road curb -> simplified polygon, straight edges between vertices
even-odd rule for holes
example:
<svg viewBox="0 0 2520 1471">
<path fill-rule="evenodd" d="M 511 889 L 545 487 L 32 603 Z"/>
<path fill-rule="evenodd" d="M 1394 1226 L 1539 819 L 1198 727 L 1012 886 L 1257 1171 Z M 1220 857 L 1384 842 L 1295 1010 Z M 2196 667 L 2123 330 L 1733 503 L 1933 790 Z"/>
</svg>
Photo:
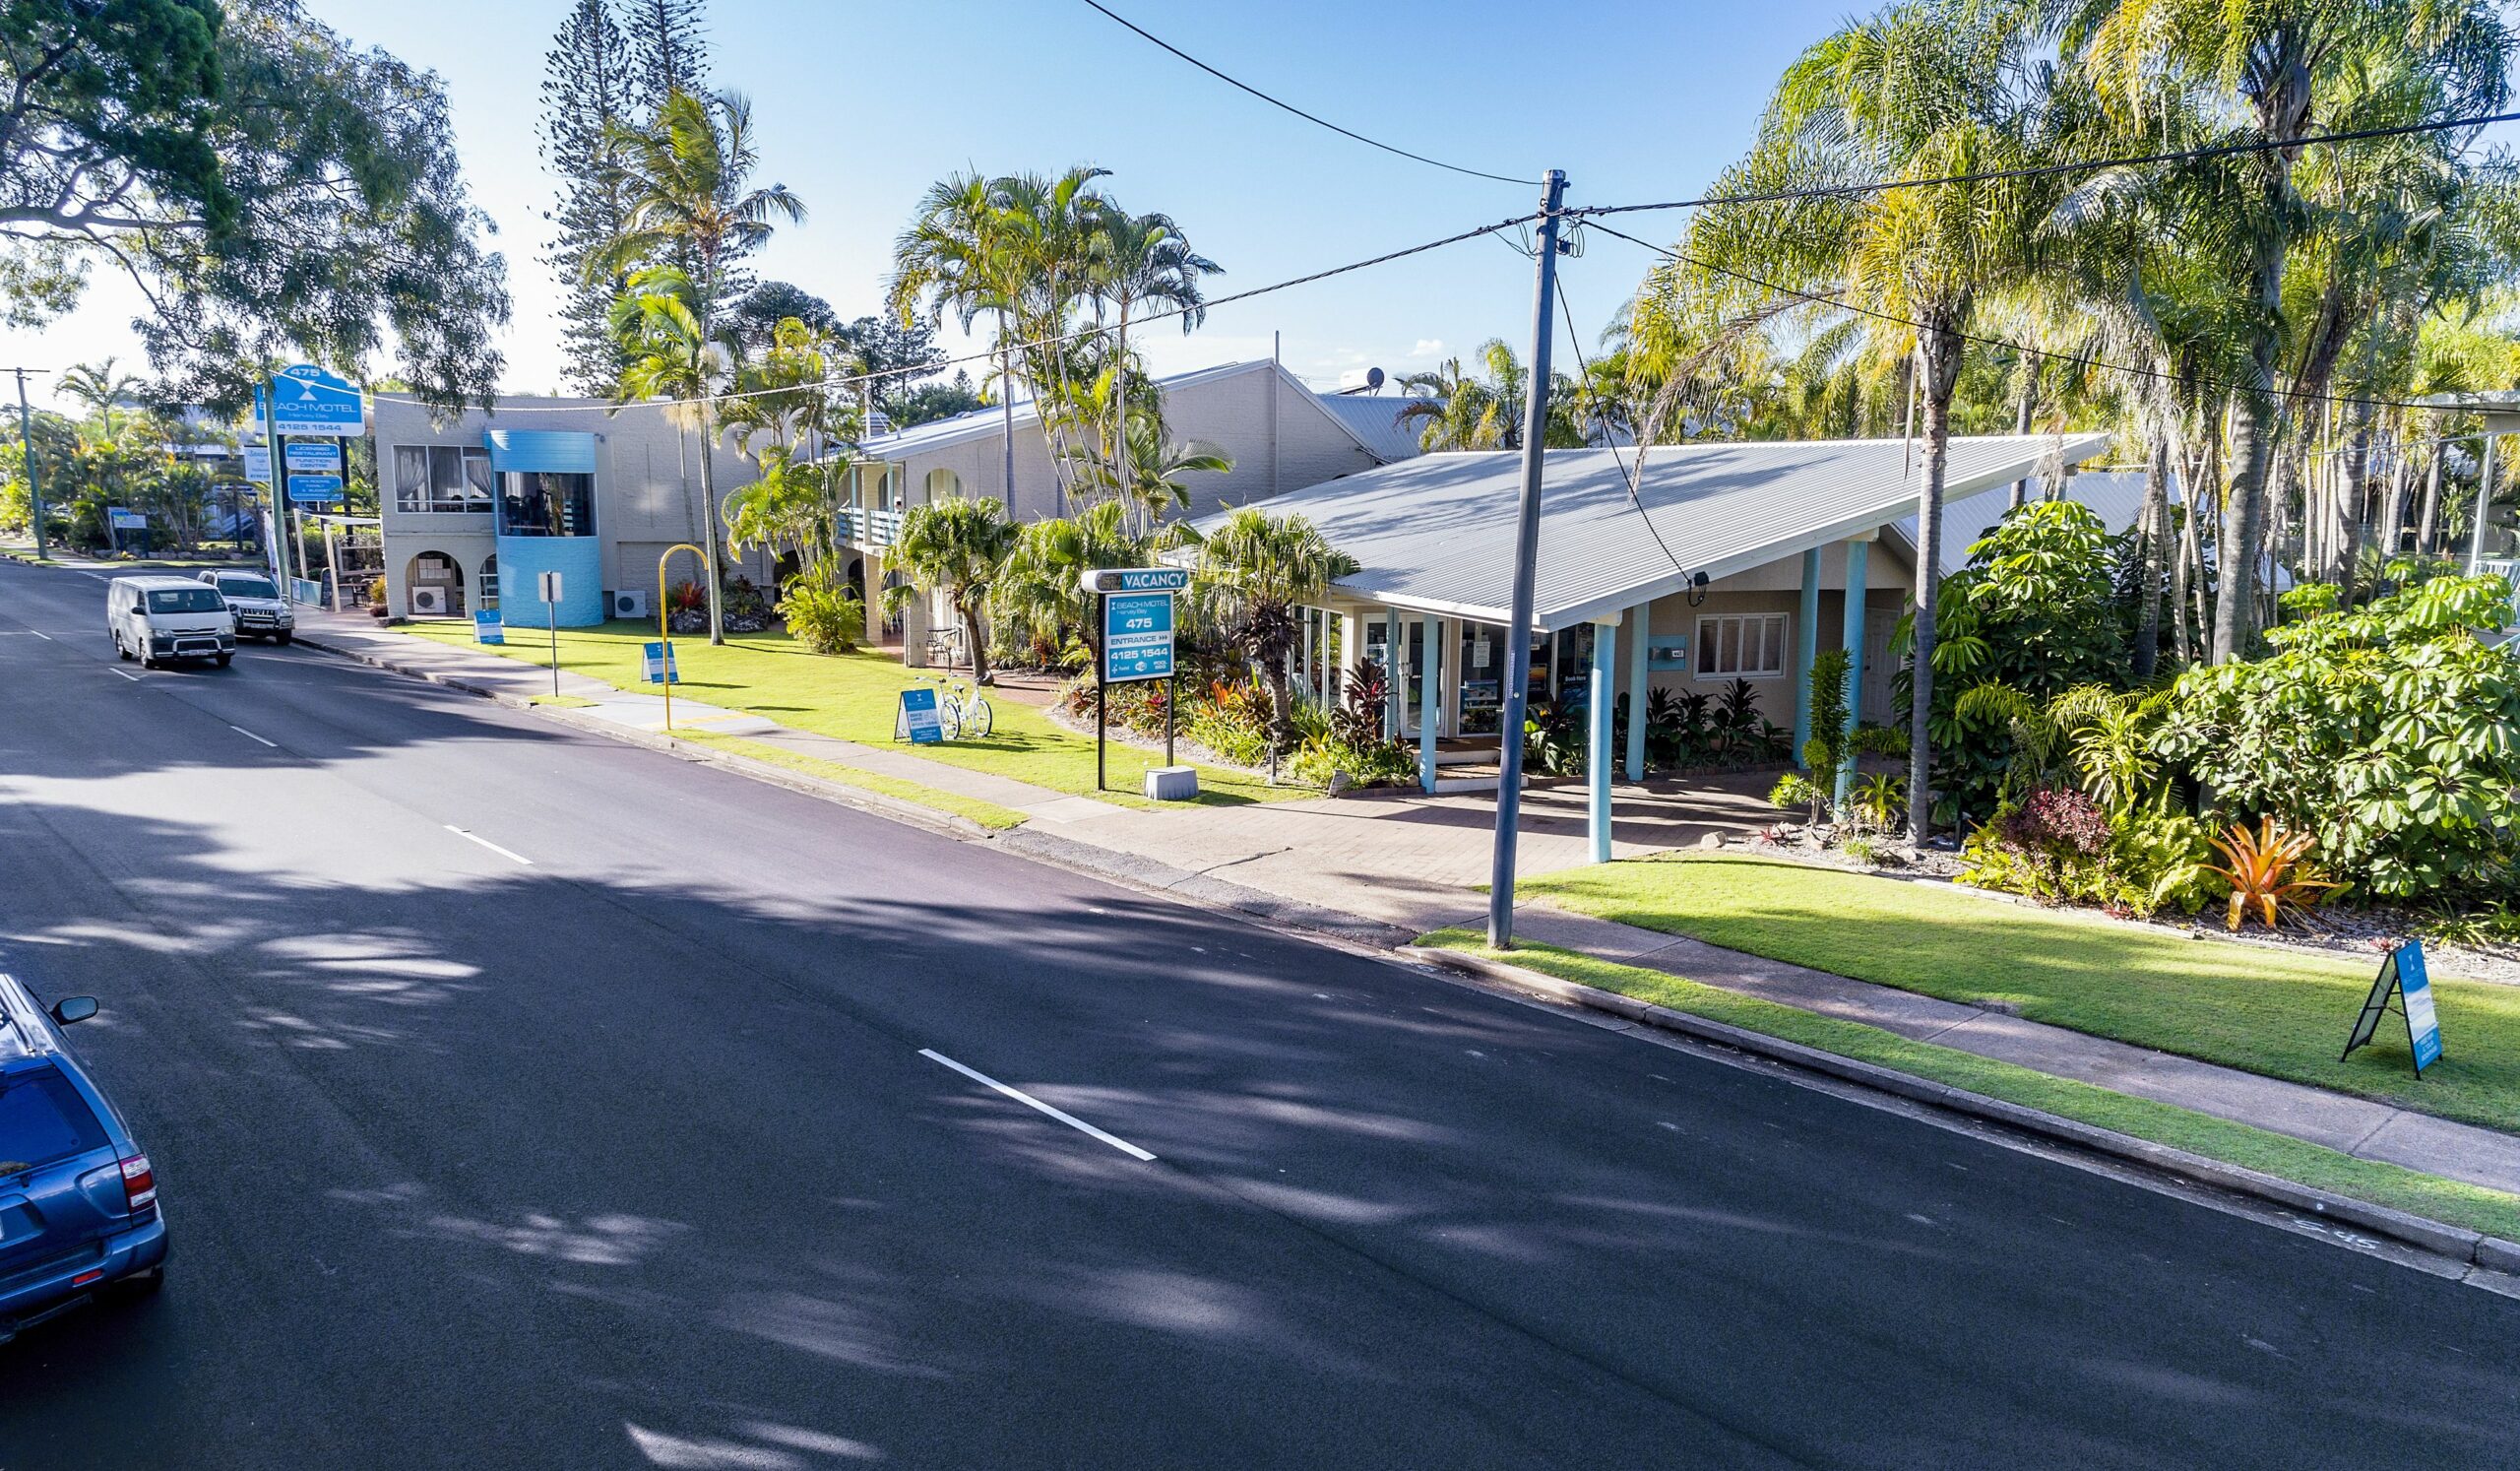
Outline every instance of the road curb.
<svg viewBox="0 0 2520 1471">
<path fill-rule="evenodd" d="M 1711 1043 L 2162 1171 L 2341 1224 L 2464 1264 L 2506 1273 L 2520 1273 L 2520 1244 L 2289 1181 L 2215 1159 L 1738 1027 L 1674 1010 L 1493 959 L 1445 948 L 1408 946 L 1401 952 L 1439 966 L 1642 1025 Z"/>
</svg>

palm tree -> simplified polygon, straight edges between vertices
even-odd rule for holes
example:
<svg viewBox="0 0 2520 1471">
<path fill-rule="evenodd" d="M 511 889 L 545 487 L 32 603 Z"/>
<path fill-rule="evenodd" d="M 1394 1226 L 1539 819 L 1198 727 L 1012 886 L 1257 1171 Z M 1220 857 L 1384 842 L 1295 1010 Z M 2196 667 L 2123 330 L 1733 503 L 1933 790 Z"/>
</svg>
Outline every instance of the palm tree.
<svg viewBox="0 0 2520 1471">
<path fill-rule="evenodd" d="M 1097 214 L 1089 244 L 1088 279 L 1097 297 L 1110 304 L 1117 315 L 1111 364 L 1118 381 L 1107 419 L 1100 420 L 1109 448 L 1116 482 L 1124 486 L 1134 483 L 1129 470 L 1133 436 L 1125 417 L 1129 403 L 1127 335 L 1132 311 L 1143 306 L 1175 309 L 1185 337 L 1205 318 L 1200 278 L 1223 271 L 1216 263 L 1194 252 L 1170 217 L 1158 213 L 1133 216 L 1107 204 Z"/>
<path fill-rule="evenodd" d="M 775 220 L 802 221 L 806 207 L 783 185 L 748 187 L 757 160 L 749 102 L 735 93 L 721 93 L 703 97 L 675 88 L 646 127 L 616 127 L 613 137 L 629 180 L 630 211 L 620 235 L 588 259 L 591 281 L 645 262 L 669 261 L 678 281 L 642 272 L 672 300 L 654 313 L 641 306 L 641 359 L 660 349 L 681 355 L 681 366 L 673 373 L 697 399 L 702 497 L 706 506 L 711 643 L 724 644 L 718 556 L 721 512 L 715 488 L 716 420 L 707 359 L 720 334 L 728 269 L 771 237 Z M 641 290 L 634 279 L 630 289 L 641 297 L 661 293 Z M 653 386 L 658 375 L 644 372 L 635 375 Z M 624 371 L 624 394 L 635 373 Z"/>
<path fill-rule="evenodd" d="M 1432 371 L 1407 375 L 1400 381 L 1403 392 L 1410 396 L 1396 414 L 1397 422 L 1421 421 L 1420 444 L 1427 450 L 1520 449 L 1529 373 L 1509 345 L 1495 338 L 1478 348 L 1475 357 L 1483 375 L 1472 377 L 1458 358 L 1448 359 Z M 1581 416 L 1582 396 L 1570 375 L 1552 374 L 1544 444 L 1549 448 L 1576 448 L 1587 444 L 1587 423 Z"/>
<path fill-rule="evenodd" d="M 1333 582 L 1358 571 L 1358 562 L 1332 546 L 1315 526 L 1299 515 L 1273 517 L 1248 506 L 1233 513 L 1201 543 L 1194 596 L 1258 671 L 1270 691 L 1273 715 L 1271 736 L 1273 753 L 1292 728 L 1292 704 L 1287 662 L 1300 635 L 1297 609 L 1319 600 Z"/>
<path fill-rule="evenodd" d="M 2020 274 L 2043 186 L 2016 179 L 1806 197 L 1776 205 L 1716 210 L 1693 224 L 1687 255 L 1725 267 L 1745 266 L 1771 288 L 1805 290 L 1864 314 L 1879 352 L 1911 359 L 1922 439 L 1916 595 L 1912 614 L 1912 714 L 1909 832 L 1922 843 L 1930 820 L 1930 710 L 1942 505 L 1952 403 L 1973 323 L 1984 298 Z M 2032 161 L 2041 137 L 2044 89 L 2030 54 L 2037 37 L 2024 19 L 1970 0 L 1914 0 L 1846 27 L 1805 51 L 1780 81 L 1752 157 L 1718 188 L 1729 193 L 1751 177 L 1783 177 L 1810 185 L 1883 178 L 1930 179 L 1999 169 Z"/>
<path fill-rule="evenodd" d="M 908 581 L 885 591 L 888 608 L 896 611 L 910 603 L 914 592 L 943 593 L 954 608 L 972 659 L 975 682 L 986 682 L 989 676 L 983 620 L 991 588 L 1019 535 L 1002 502 L 994 497 L 956 497 L 914 505 L 904 515 L 892 553 Z"/>
<path fill-rule="evenodd" d="M 1130 532 L 1127 504 L 1116 499 L 1102 501 L 1074 515 L 1025 524 L 990 592 L 991 611 L 1031 637 L 1063 652 L 1072 638 L 1080 638 L 1090 651 L 1099 652 L 1099 632 L 1093 625 L 1095 596 L 1084 591 L 1082 575 L 1091 570 L 1144 565 L 1150 552 L 1148 540 Z"/>
<path fill-rule="evenodd" d="M 2085 0 L 2068 8 L 2062 42 L 2065 57 L 2089 77 L 2102 105 L 2157 138 L 2160 123 L 2193 117 L 2230 120 L 2209 135 L 2179 141 L 2284 145 L 2320 130 L 2356 127 L 2360 120 L 2340 113 L 2338 95 L 2372 65 L 2406 66 L 2426 81 L 2421 111 L 2433 120 L 2495 111 L 2506 95 L 2508 36 L 2496 7 L 2479 0 L 2286 0 L 2238 7 L 2214 0 Z M 2228 255 L 2245 310 L 2246 372 L 2230 399 L 2231 479 L 2224 509 L 2211 657 L 2219 663 L 2246 656 L 2257 634 L 2257 578 L 2265 546 L 2271 465 L 2276 457 L 2277 367 L 2288 334 L 2285 273 L 2306 208 L 2296 180 L 2299 148 L 2275 147 L 2199 161 L 2184 171 L 2219 194 L 2233 237 Z"/>
<path fill-rule="evenodd" d="M 1027 290 L 1027 272 L 1018 225 L 994 183 L 976 174 L 955 174 L 931 186 L 921 200 L 912 224 L 896 240 L 888 303 L 906 324 L 916 320 L 922 299 L 931 324 L 951 312 L 966 333 L 983 311 L 995 317 L 999 398 L 1003 419 L 1004 476 L 1008 502 L 1015 498 L 1012 404 L 1014 322 Z"/>
<path fill-rule="evenodd" d="M 110 441 L 116 436 L 115 410 L 135 400 L 143 381 L 135 375 L 116 371 L 117 356 L 108 355 L 96 364 L 78 364 L 63 372 L 58 387 L 67 396 L 87 406 L 99 421 L 104 439 Z"/>
<path fill-rule="evenodd" d="M 663 399 L 666 421 L 699 438 L 703 503 L 710 508 L 706 518 L 689 502 L 686 482 L 686 511 L 690 539 L 707 548 L 712 643 L 724 643 L 720 623 L 716 544 L 719 535 L 711 458 L 718 431 L 713 398 L 732 385 L 735 361 L 730 345 L 706 332 L 690 281 L 676 266 L 654 265 L 633 273 L 626 281 L 627 293 L 613 301 L 609 324 L 625 359 L 616 388 L 614 413 L 633 402 Z"/>
</svg>

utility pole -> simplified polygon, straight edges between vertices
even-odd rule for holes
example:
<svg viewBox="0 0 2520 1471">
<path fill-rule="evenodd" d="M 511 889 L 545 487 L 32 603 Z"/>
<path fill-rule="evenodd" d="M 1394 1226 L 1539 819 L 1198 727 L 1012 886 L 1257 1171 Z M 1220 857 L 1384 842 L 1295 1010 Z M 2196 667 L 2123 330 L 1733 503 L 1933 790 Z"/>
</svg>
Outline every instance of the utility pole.
<svg viewBox="0 0 2520 1471">
<path fill-rule="evenodd" d="M 39 561 L 47 558 L 44 525 L 44 507 L 41 494 L 35 454 L 32 442 L 31 417 L 25 380 L 30 369 L 16 367 L 9 370 L 15 374 L 21 410 L 21 423 L 24 470 L 29 487 L 35 555 Z"/>
<path fill-rule="evenodd" d="M 1488 943 L 1494 949 L 1510 949 L 1525 731 L 1530 678 L 1531 627 L 1534 617 L 1536 563 L 1548 396 L 1555 262 L 1559 247 L 1559 212 L 1567 176 L 1553 168 L 1545 176 L 1537 236 L 1535 298 L 1529 384 L 1523 429 L 1521 485 L 1505 687 L 1501 704 L 1499 782 L 1491 868 Z"/>
</svg>

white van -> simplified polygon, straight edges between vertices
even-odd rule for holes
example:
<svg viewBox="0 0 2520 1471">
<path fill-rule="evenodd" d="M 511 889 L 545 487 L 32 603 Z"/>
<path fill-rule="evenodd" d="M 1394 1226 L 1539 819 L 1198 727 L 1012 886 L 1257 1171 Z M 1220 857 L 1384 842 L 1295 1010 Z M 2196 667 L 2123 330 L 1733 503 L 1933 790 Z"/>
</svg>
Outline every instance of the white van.
<svg viewBox="0 0 2520 1471">
<path fill-rule="evenodd" d="M 230 664 L 234 649 L 235 616 L 219 589 L 198 581 L 170 576 L 136 576 L 116 579 L 109 583 L 107 617 L 109 632 L 120 659 L 136 660 L 153 669 L 160 661 L 208 658 L 223 669 Z"/>
</svg>

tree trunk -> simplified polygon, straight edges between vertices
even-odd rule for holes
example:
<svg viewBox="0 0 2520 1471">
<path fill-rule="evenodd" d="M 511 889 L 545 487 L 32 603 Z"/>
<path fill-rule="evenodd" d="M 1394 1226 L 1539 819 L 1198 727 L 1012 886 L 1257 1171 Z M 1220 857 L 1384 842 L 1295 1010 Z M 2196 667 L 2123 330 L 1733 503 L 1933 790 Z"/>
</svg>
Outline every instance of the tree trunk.
<svg viewBox="0 0 2520 1471">
<path fill-rule="evenodd" d="M 982 622 L 977 604 L 958 596 L 954 601 L 965 632 L 968 651 L 972 662 L 974 684 L 977 685 L 986 683 L 989 676 L 986 648 L 982 634 Z"/>
<path fill-rule="evenodd" d="M 2245 658 L 2250 653 L 2258 631 L 2257 612 L 2258 562 L 2264 551 L 2266 489 L 2271 439 L 2265 419 L 2270 398 L 2265 365 L 2260 364 L 2255 383 L 2243 387 L 2232 400 L 2229 420 L 2233 473 L 2222 516 L 2222 533 L 2217 546 L 2219 582 L 2212 628 L 2211 661 L 2220 664 Z"/>
<path fill-rule="evenodd" d="M 1139 516 L 1129 473 L 1127 382 L 1128 364 L 1126 343 L 1128 320 L 1128 303 L 1124 296 L 1117 304 L 1117 326 L 1113 363 L 1114 387 L 1114 436 L 1112 442 L 1115 489 L 1129 507 L 1132 524 L 1136 524 Z"/>
<path fill-rule="evenodd" d="M 705 521 L 704 534 L 701 540 L 705 554 L 710 633 L 709 643 L 722 646 L 724 642 L 721 600 L 721 576 L 719 563 L 720 514 L 715 488 L 714 468 L 715 423 L 713 415 L 705 399 L 700 408 L 702 430 L 700 465 Z"/>
<path fill-rule="evenodd" d="M 2017 409 L 2016 435 L 2028 436 L 2032 428 L 2038 383 L 2036 363 L 2024 363 L 2023 368 L 2023 382 Z M 2025 476 L 2013 482 L 2008 501 L 2008 511 L 2020 510 L 2026 503 L 2029 478 Z"/>
<path fill-rule="evenodd" d="M 2427 472 L 2418 528 L 2417 550 L 2426 555 L 2431 555 L 2435 548 L 2438 529 L 2444 444 L 2436 441 L 2429 446 Z"/>
<path fill-rule="evenodd" d="M 1925 446 L 1920 494 L 1914 608 L 1908 832 L 1911 843 L 1922 845 L 1931 827 L 1929 713 L 1932 701 L 1932 663 L 1938 596 L 1944 484 L 1947 463 L 1950 406 L 1962 358 L 1961 340 L 1947 328 L 1921 333 L 1918 356 L 1922 359 L 1922 391 Z M 1848 651 L 1860 678 L 1861 649 Z"/>
<path fill-rule="evenodd" d="M 2165 435 L 2153 433 L 2146 461 L 2144 497 L 2137 521 L 2139 544 L 2138 614 L 2132 672 L 2138 683 L 2152 680 L 2157 669 L 2160 632 L 2165 535 L 2169 519 L 2168 496 L 2170 446 Z"/>
<path fill-rule="evenodd" d="M 1009 341 L 1007 312 L 1000 310 L 999 315 L 1000 391 L 1002 414 L 1004 485 L 1006 506 L 1009 514 L 1021 519 L 1017 506 L 1014 462 L 1014 424 L 1012 415 L 1012 393 L 1014 378 Z M 1056 512 L 1063 517 L 1066 513 L 1063 494 Z"/>
<path fill-rule="evenodd" d="M 2367 402 L 2356 405 L 2351 412 L 2349 435 L 2342 477 L 2343 486 L 2339 507 L 2342 523 L 2336 548 L 2343 607 L 2352 607 L 2356 602 L 2367 508 L 2372 409 Z"/>
<path fill-rule="evenodd" d="M 2388 487 L 2383 499 L 2379 523 L 2375 528 L 2375 544 L 2383 576 L 2389 561 L 2400 554 L 2409 478 L 2411 465 L 2402 424 L 2390 434 L 2392 466 Z"/>
</svg>

